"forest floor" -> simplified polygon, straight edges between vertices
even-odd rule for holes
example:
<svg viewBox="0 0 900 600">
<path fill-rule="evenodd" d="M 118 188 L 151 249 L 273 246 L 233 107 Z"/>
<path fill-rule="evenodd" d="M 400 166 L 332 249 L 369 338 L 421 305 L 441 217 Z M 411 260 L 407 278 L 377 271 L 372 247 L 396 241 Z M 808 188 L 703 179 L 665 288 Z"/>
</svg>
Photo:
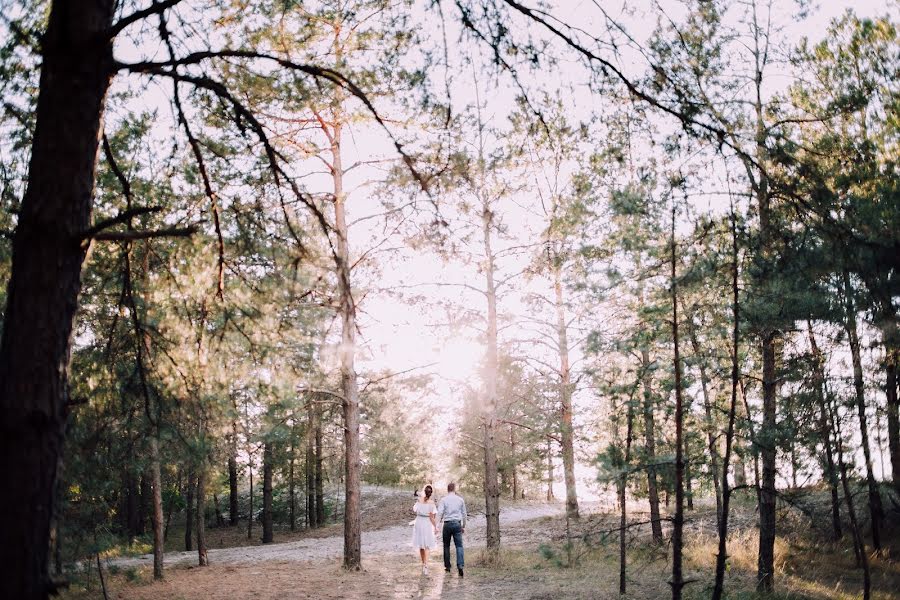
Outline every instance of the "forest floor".
<svg viewBox="0 0 900 600">
<path fill-rule="evenodd" d="M 362 572 L 346 572 L 339 566 L 343 540 L 339 525 L 331 526 L 331 534 L 266 545 L 210 548 L 210 567 L 196 568 L 196 552 L 166 554 L 166 580 L 152 581 L 152 557 L 110 559 L 105 575 L 110 598 L 123 600 L 254 599 L 363 600 L 413 599 L 454 600 L 507 599 L 526 600 L 622 598 L 618 593 L 618 549 L 617 516 L 609 514 L 609 504 L 582 504 L 583 518 L 570 525 L 571 568 L 566 543 L 566 523 L 560 503 L 505 504 L 501 513 L 503 550 L 498 563 L 486 565 L 484 550 L 485 518 L 475 515 L 466 531 L 466 577 L 444 572 L 439 551 L 432 554 L 430 574 L 422 575 L 414 552 L 405 508 L 392 513 L 394 504 L 406 508 L 410 495 L 393 492 L 371 500 L 370 508 L 379 510 L 364 523 Z M 778 598 L 818 600 L 861 598 L 862 579 L 849 546 L 825 543 L 801 512 L 785 509 L 779 526 L 781 531 L 776 550 Z M 686 515 L 685 579 L 693 580 L 685 589 L 686 599 L 708 598 L 716 551 L 715 508 L 704 503 Z M 645 527 L 628 530 L 628 599 L 669 598 L 669 548 L 651 545 Z M 730 598 L 753 599 L 756 554 L 755 519 L 752 507 L 736 504 L 732 518 L 734 529 L 729 546 L 730 562 L 726 583 Z M 872 554 L 873 600 L 900 600 L 900 563 Z M 101 597 L 96 575 L 83 586 L 74 587 L 62 596 L 67 600 Z M 630 520 L 645 521 L 640 503 L 630 507 Z"/>
</svg>

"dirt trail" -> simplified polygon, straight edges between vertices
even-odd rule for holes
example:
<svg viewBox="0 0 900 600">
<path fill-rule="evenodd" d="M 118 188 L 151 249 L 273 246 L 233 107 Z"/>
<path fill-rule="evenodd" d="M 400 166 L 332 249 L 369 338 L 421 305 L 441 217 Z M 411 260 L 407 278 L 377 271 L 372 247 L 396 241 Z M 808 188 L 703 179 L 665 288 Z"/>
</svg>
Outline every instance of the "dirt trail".
<svg viewBox="0 0 900 600">
<path fill-rule="evenodd" d="M 210 564 L 229 565 L 249 565 L 267 562 L 298 562 L 341 558 L 343 547 L 343 535 L 264 545 L 214 549 L 207 550 Z M 370 531 L 363 531 L 362 550 L 364 556 L 406 554 L 415 554 L 412 545 L 412 527 L 406 524 Z M 561 514 L 563 508 L 558 504 L 540 504 L 505 508 L 501 511 L 500 519 L 503 526 L 536 518 Z M 483 515 L 470 517 L 464 541 L 466 548 L 485 547 L 485 519 Z M 196 564 L 197 554 L 193 552 L 169 552 L 165 556 L 166 566 Z M 109 564 L 124 568 L 138 566 L 152 565 L 152 554 L 131 558 L 112 559 Z"/>
</svg>

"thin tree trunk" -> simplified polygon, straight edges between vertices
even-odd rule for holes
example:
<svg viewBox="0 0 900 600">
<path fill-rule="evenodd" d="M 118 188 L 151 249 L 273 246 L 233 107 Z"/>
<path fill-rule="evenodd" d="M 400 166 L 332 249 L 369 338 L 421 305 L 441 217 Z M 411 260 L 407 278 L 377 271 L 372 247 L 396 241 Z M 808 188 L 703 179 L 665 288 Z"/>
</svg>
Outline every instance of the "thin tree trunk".
<svg viewBox="0 0 900 600">
<path fill-rule="evenodd" d="M 673 555 L 671 588 L 673 600 L 680 600 L 682 596 L 682 589 L 684 585 L 682 552 L 683 548 L 684 498 L 685 477 L 683 424 L 684 420 L 684 405 L 682 389 L 682 371 L 680 351 L 677 292 L 677 249 L 675 235 L 676 213 L 676 204 L 673 196 L 670 241 L 671 248 L 670 267 L 670 281 L 672 300 L 672 331 L 674 374 L 675 410 L 675 510 L 673 523 L 672 540 Z"/>
<path fill-rule="evenodd" d="M 886 346 L 886 362 L 885 366 L 886 378 L 886 399 L 888 430 L 888 446 L 891 459 L 893 484 L 897 494 L 900 495 L 900 400 L 898 400 L 898 385 L 897 368 L 900 361 L 900 352 L 893 350 Z"/>
<path fill-rule="evenodd" d="M 512 493 L 512 499 L 516 501 L 518 493 L 518 478 L 516 466 L 517 457 L 516 452 L 515 429 L 511 424 L 509 429 L 510 433 L 510 438 L 511 454 L 512 460 L 510 465 L 511 471 Z"/>
<path fill-rule="evenodd" d="M 843 439 L 838 426 L 838 419 L 837 412 L 833 404 L 829 403 L 830 429 L 835 432 L 837 454 L 840 476 L 854 543 L 854 548 L 858 566 L 863 570 L 864 586 L 864 600 L 869 600 L 870 596 L 871 581 L 870 568 L 864 541 L 856 517 L 853 502 L 853 495 L 850 487 L 846 464 L 843 455 Z"/>
<path fill-rule="evenodd" d="M 230 454 L 228 460 L 229 492 L 229 524 L 233 526 L 237 525 L 239 518 L 238 493 L 237 447 L 238 433 L 237 420 L 232 420 L 231 427 Z"/>
<path fill-rule="evenodd" d="M 739 333 L 740 311 L 738 279 L 739 275 L 739 252 L 736 219 L 732 205 L 730 219 L 732 242 L 731 288 L 732 296 L 731 385 L 731 391 L 725 440 L 725 449 L 721 472 L 722 509 L 718 524 L 718 547 L 712 600 L 721 600 L 724 592 L 724 580 L 727 558 L 727 541 L 729 510 L 731 491 L 729 486 L 728 475 L 732 451 L 737 407 L 737 397 L 740 378 L 739 363 Z"/>
<path fill-rule="evenodd" d="M 554 498 L 553 488 L 554 472 L 552 446 L 552 441 L 548 437 L 547 444 L 547 471 L 548 475 L 547 482 L 547 494 L 546 492 L 547 501 L 552 501 Z"/>
<path fill-rule="evenodd" d="M 0 579 L 0 597 L 27 600 L 45 598 L 51 589 L 48 573 L 50 525 L 54 511 L 59 459 L 64 442 L 68 391 L 68 369 L 73 323 L 81 287 L 81 267 L 88 247 L 79 240 L 90 225 L 96 163 L 105 98 L 114 70 L 111 39 L 105 37 L 117 5 L 110 0 L 86 0 L 82 2 L 56 0 L 51 4 L 47 29 L 40 38 L 41 72 L 27 183 L 12 240 L 12 256 L 0 344 L 0 454 L 5 483 L 14 493 L 0 494 L 0 510 L 4 524 L 0 533 L 0 560 L 5 574 Z"/>
<path fill-rule="evenodd" d="M 661 544 L 663 539 L 659 506 L 659 497 L 657 483 L 655 443 L 655 423 L 651 384 L 649 351 L 645 346 L 641 351 L 641 373 L 643 392 L 643 407 L 645 442 L 645 457 L 648 463 L 646 468 L 648 481 L 648 498 L 650 509 L 651 529 L 654 543 Z"/>
<path fill-rule="evenodd" d="M 757 440 L 762 467 L 762 473 L 759 499 L 759 539 L 757 585 L 758 591 L 771 591 L 774 587 L 774 546 L 776 534 L 776 495 L 775 482 L 777 470 L 775 441 L 777 389 L 775 366 L 776 362 L 775 332 L 764 333 L 762 348 L 763 376 L 763 421 Z"/>
<path fill-rule="evenodd" d="M 561 426 L 560 431 L 560 443 L 562 452 L 564 473 L 566 489 L 566 508 L 568 516 L 575 519 L 579 518 L 579 510 L 577 498 L 576 482 L 574 472 L 574 434 L 573 425 L 571 373 L 568 340 L 568 330 L 562 284 L 561 268 L 557 261 L 553 260 L 552 267 L 554 282 L 557 336 L 560 365 L 560 385 L 559 389 Z"/>
<path fill-rule="evenodd" d="M 205 466 L 201 464 L 197 478 L 197 499 L 196 522 L 197 536 L 198 566 L 206 566 L 209 564 L 208 559 L 207 547 L 205 533 L 205 507 L 206 485 L 206 471 Z"/>
<path fill-rule="evenodd" d="M 220 507 L 220 504 L 218 496 L 216 492 L 214 492 L 213 495 L 216 524 L 217 527 L 223 527 L 225 524 L 225 519 Z"/>
<path fill-rule="evenodd" d="M 320 414 L 317 409 L 314 414 L 315 418 L 315 450 L 314 454 L 315 472 L 315 503 L 316 521 L 321 526 L 325 525 L 326 516 L 325 514 L 324 491 L 324 479 L 323 466 L 324 460 L 323 451 L 322 434 L 323 436 Z"/>
<path fill-rule="evenodd" d="M 320 525 L 316 509 L 315 482 L 315 470 L 314 435 L 313 431 L 314 425 L 312 412 L 310 412 L 306 432 L 305 474 L 306 490 L 306 517 L 307 523 L 310 528 L 316 528 Z"/>
<path fill-rule="evenodd" d="M 263 511 L 262 522 L 263 528 L 262 541 L 264 544 L 273 542 L 273 531 L 272 498 L 273 492 L 272 487 L 273 465 L 272 447 L 270 442 L 266 441 L 264 445 L 263 462 Z"/>
<path fill-rule="evenodd" d="M 627 508 L 626 498 L 628 471 L 630 467 L 634 412 L 633 404 L 629 401 L 627 410 L 626 439 L 624 462 L 618 488 L 618 497 L 620 508 L 619 557 L 619 594 L 624 596 L 627 592 L 627 556 L 626 552 Z"/>
<path fill-rule="evenodd" d="M 497 302 L 496 285 L 494 279 L 494 257 L 491 244 L 491 233 L 493 214 L 486 199 L 483 199 L 482 212 L 482 225 L 484 256 L 484 268 L 488 309 L 487 330 L 486 385 L 486 399 L 483 409 L 483 443 L 485 474 L 484 486 L 487 535 L 488 561 L 495 560 L 498 555 L 500 545 L 499 502 L 500 492 L 498 478 L 498 469 L 495 442 L 498 366 L 498 347 Z"/>
<path fill-rule="evenodd" d="M 195 479 L 193 469 L 188 472 L 186 487 L 186 509 L 185 532 L 184 543 L 185 541 L 185 551 L 192 551 L 193 530 L 194 502 Z"/>
<path fill-rule="evenodd" d="M 824 390 L 825 386 L 824 358 L 819 348 L 812 328 L 812 324 L 808 322 L 808 336 L 815 363 L 815 393 L 819 411 L 819 434 L 825 450 L 826 458 L 825 476 L 829 485 L 831 496 L 832 522 L 833 536 L 835 540 L 842 538 L 842 527 L 840 515 L 840 504 L 838 488 L 838 477 L 834 462 L 834 453 L 831 442 L 832 432 L 829 425 L 828 412 Z"/>
<path fill-rule="evenodd" d="M 150 442 L 152 489 L 152 521 L 153 531 L 154 579 L 163 580 L 164 554 L 164 528 L 163 515 L 161 470 L 158 439 L 158 426 L 157 431 L 150 435 Z"/>
<path fill-rule="evenodd" d="M 254 520 L 254 494 L 253 471 L 253 466 L 252 455 L 248 461 L 249 487 L 249 509 L 247 533 L 247 539 L 252 539 L 253 526 Z"/>
<path fill-rule="evenodd" d="M 361 570 L 360 455 L 360 420 L 357 375 L 355 369 L 356 323 L 356 305 L 352 294 L 351 277 L 351 266 L 348 225 L 346 219 L 346 195 L 343 188 L 342 143 L 343 117 L 339 99 L 334 105 L 331 149 L 334 196 L 335 232 L 337 237 L 336 260 L 342 333 L 340 360 L 341 384 L 343 395 L 345 482 L 344 525 L 344 552 L 343 565 L 346 569 Z"/>
<path fill-rule="evenodd" d="M 881 547 L 880 533 L 884 517 L 884 513 L 879 490 L 874 476 L 868 432 L 863 374 L 860 345 L 857 328 L 856 311 L 852 297 L 853 291 L 850 280 L 849 274 L 845 268 L 843 275 L 843 286 L 845 309 L 845 327 L 851 352 L 855 397 L 860 429 L 861 443 L 866 471 L 868 494 L 868 502 L 871 524 L 873 547 L 878 551 Z"/>
<path fill-rule="evenodd" d="M 139 487 L 140 493 L 138 516 L 138 534 L 143 535 L 146 531 L 146 526 L 148 519 L 148 513 L 152 511 L 153 500 L 152 497 L 152 486 L 151 481 L 148 477 L 146 472 L 141 474 Z M 149 518 L 152 519 L 152 514 Z"/>
<path fill-rule="evenodd" d="M 289 460 L 288 487 L 289 497 L 289 525 L 292 532 L 296 531 L 296 501 L 295 478 L 294 465 L 295 467 L 296 439 L 296 428 L 292 420 L 290 453 Z"/>
</svg>

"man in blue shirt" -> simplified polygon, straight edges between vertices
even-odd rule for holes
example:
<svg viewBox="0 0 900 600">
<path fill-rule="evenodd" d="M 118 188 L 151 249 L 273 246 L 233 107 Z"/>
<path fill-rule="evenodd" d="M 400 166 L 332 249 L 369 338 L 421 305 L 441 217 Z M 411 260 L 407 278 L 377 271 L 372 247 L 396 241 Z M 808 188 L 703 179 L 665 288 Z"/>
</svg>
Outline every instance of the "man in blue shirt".
<svg viewBox="0 0 900 600">
<path fill-rule="evenodd" d="M 451 537 L 454 543 L 456 551 L 456 564 L 459 576 L 463 577 L 464 561 L 463 537 L 467 519 L 467 513 L 464 499 L 455 493 L 456 484 L 452 482 L 447 487 L 448 493 L 439 503 L 437 519 L 443 522 L 443 555 L 445 571 L 449 573 L 451 569 L 449 548 Z"/>
</svg>

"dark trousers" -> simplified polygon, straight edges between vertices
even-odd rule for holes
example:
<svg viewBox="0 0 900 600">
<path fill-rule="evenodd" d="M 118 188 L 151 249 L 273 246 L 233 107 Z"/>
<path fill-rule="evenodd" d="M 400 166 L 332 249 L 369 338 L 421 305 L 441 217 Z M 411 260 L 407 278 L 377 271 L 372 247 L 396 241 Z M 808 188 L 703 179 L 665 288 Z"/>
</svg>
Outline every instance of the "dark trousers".
<svg viewBox="0 0 900 600">
<path fill-rule="evenodd" d="M 443 543 L 443 556 L 445 569 L 450 569 L 450 542 L 452 538 L 456 551 L 456 565 L 458 569 L 464 569 L 464 554 L 462 534 L 462 524 L 458 521 L 444 522 L 442 531 Z"/>
</svg>

